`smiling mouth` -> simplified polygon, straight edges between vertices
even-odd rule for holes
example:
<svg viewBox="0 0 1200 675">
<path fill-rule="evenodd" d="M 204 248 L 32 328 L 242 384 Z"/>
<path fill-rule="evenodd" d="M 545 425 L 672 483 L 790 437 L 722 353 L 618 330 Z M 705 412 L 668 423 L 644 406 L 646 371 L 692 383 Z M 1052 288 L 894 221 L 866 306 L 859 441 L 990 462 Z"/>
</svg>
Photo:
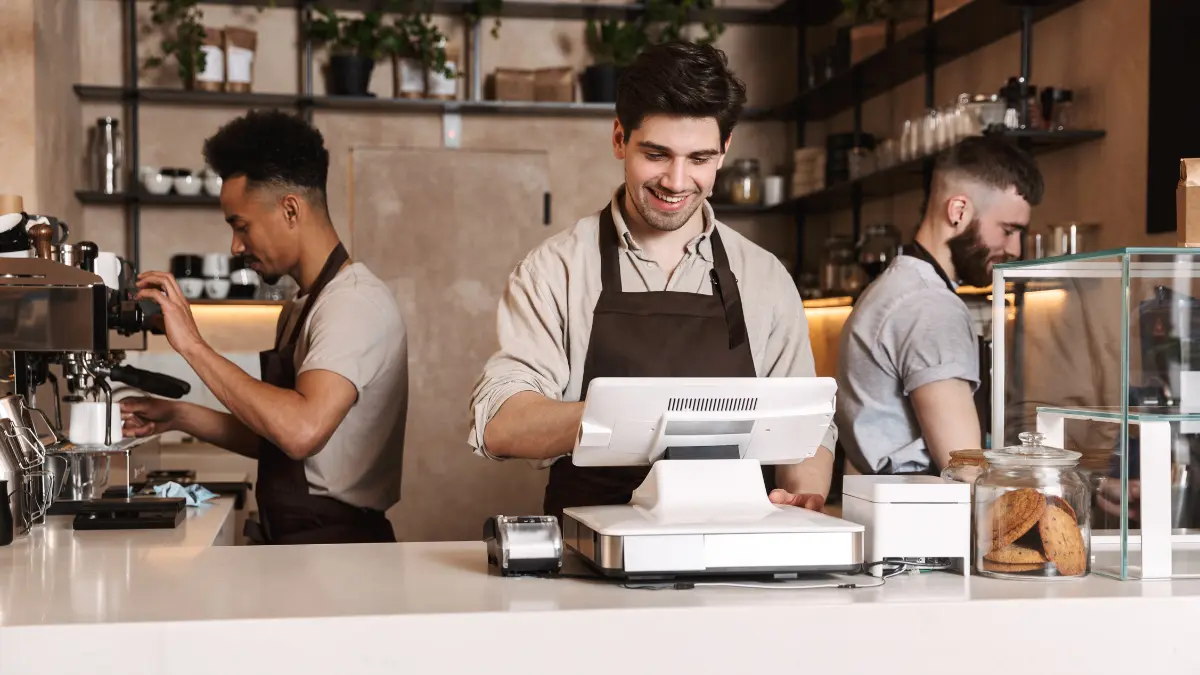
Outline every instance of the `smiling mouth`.
<svg viewBox="0 0 1200 675">
<path fill-rule="evenodd" d="M 668 204 L 677 204 L 682 202 L 687 199 L 690 193 L 679 195 L 672 195 L 647 186 L 647 190 L 658 199 Z"/>
</svg>

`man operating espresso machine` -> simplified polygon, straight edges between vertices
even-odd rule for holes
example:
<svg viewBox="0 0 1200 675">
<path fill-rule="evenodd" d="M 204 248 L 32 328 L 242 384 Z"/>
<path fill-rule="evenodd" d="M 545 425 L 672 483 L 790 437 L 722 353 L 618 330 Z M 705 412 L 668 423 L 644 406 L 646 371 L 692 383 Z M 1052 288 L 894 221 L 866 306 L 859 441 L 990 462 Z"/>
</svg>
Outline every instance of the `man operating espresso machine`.
<svg viewBox="0 0 1200 675">
<path fill-rule="evenodd" d="M 153 328 L 154 318 L 134 298 L 133 269 L 116 256 L 101 253 L 92 242 L 67 243 L 69 228 L 55 219 L 22 212 L 19 198 L 1 198 L 0 231 L 0 395 L 0 481 L 12 515 L 15 534 L 24 534 L 50 514 L 75 515 L 75 529 L 110 529 L 140 527 L 175 527 L 183 517 L 184 500 L 131 496 L 130 480 L 105 493 L 113 457 L 124 456 L 128 469 L 130 448 L 147 439 L 121 439 L 118 413 L 113 414 L 112 383 L 120 383 L 160 396 L 176 399 L 188 393 L 189 385 L 179 379 L 123 365 L 124 351 L 109 347 L 115 336 L 132 336 Z M 63 430 L 64 402 L 71 417 L 71 442 Z"/>
</svg>

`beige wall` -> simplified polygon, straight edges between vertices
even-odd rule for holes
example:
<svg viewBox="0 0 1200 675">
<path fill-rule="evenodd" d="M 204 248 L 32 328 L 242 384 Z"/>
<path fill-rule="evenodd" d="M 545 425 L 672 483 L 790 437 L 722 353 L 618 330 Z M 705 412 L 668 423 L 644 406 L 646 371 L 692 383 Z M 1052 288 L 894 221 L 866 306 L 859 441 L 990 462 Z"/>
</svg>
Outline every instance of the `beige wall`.
<svg viewBox="0 0 1200 675">
<path fill-rule="evenodd" d="M 1038 162 L 1046 179 L 1046 199 L 1032 212 L 1034 229 L 1067 220 L 1101 223 L 1101 247 L 1174 244 L 1174 234 L 1148 236 L 1145 232 L 1145 200 L 1149 50 L 1149 0 L 1084 0 L 1037 23 L 1034 28 L 1031 79 L 1035 86 L 1061 86 L 1076 89 L 1079 123 L 1108 132 L 1104 139 L 1038 156 Z M 937 69 L 935 77 L 935 103 L 940 106 L 950 104 L 961 93 L 996 93 L 1009 77 L 1020 74 L 1020 35 L 1014 34 Z M 898 137 L 904 120 L 918 116 L 923 109 L 924 79 L 919 77 L 866 103 L 863 109 L 863 130 L 881 137 Z M 862 223 L 893 222 L 907 238 L 916 230 L 923 194 L 918 191 L 864 205 Z M 829 228 L 849 234 L 852 220 L 849 211 L 814 219 L 806 239 L 808 265 L 818 265 L 820 245 Z M 811 146 L 822 142 L 827 132 L 853 130 L 852 110 L 827 121 L 806 125 L 806 138 Z M 813 29 L 809 41 L 829 39 Z M 939 8 L 952 0 L 937 0 Z"/>
<path fill-rule="evenodd" d="M 78 30 L 78 5 L 72 0 L 5 0 L 0 6 L 0 92 L 4 101 L 0 113 L 0 193 L 22 195 L 26 211 L 52 214 L 73 223 L 78 220 L 79 208 L 72 193 L 83 166 L 76 149 L 82 145 L 76 122 L 80 110 L 71 87 L 78 77 L 79 52 L 76 41 L 60 39 L 63 35 L 74 36 Z"/>
</svg>

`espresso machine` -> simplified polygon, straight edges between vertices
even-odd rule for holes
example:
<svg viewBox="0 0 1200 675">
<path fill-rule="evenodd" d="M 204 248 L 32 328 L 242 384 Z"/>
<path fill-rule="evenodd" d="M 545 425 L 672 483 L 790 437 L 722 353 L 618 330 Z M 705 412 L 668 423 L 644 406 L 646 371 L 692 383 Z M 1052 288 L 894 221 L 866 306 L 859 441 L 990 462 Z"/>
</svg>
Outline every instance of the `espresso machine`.
<svg viewBox="0 0 1200 675">
<path fill-rule="evenodd" d="M 127 337 L 146 332 L 163 332 L 156 304 L 137 302 L 133 269 L 122 262 L 119 277 L 107 283 L 95 270 L 99 249 L 93 242 L 66 243 L 68 228 L 52 219 L 22 215 L 25 220 L 8 234 L 20 247 L 27 239 L 27 257 L 0 257 L 0 379 L 7 382 L 12 393 L 0 399 L 0 480 L 9 479 L 9 498 L 19 533 L 28 531 L 50 515 L 74 515 L 74 529 L 110 529 L 175 527 L 183 518 L 184 501 L 131 494 L 129 477 L 117 491 L 102 491 L 108 481 L 99 474 L 102 465 L 106 477 L 114 456 L 125 455 L 127 468 L 130 449 L 151 439 L 114 438 L 112 432 L 112 383 L 121 383 L 161 397 L 181 398 L 191 387 L 179 379 L 122 364 L 124 351 L 110 348 L 113 334 Z M 64 437 L 62 419 L 63 402 L 103 401 L 106 419 L 103 444 L 73 444 Z M 38 392 L 48 384 L 52 406 L 39 405 Z"/>
</svg>

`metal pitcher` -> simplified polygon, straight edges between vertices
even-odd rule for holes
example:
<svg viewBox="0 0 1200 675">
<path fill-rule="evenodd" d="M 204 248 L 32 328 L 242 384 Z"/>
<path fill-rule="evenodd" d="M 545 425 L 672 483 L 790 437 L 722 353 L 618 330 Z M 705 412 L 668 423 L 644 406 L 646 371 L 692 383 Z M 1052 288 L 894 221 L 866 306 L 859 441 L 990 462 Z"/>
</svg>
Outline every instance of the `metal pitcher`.
<svg viewBox="0 0 1200 675">
<path fill-rule="evenodd" d="M 58 444 L 60 440 L 54 427 L 45 413 L 38 409 L 27 405 L 24 398 L 18 394 L 12 394 L 0 398 L 0 419 L 6 419 L 11 420 L 13 425 L 19 429 L 29 429 L 41 445 L 52 444 Z M 41 436 L 37 434 L 34 419 L 35 415 L 43 421 L 49 433 L 49 443 Z"/>
</svg>

